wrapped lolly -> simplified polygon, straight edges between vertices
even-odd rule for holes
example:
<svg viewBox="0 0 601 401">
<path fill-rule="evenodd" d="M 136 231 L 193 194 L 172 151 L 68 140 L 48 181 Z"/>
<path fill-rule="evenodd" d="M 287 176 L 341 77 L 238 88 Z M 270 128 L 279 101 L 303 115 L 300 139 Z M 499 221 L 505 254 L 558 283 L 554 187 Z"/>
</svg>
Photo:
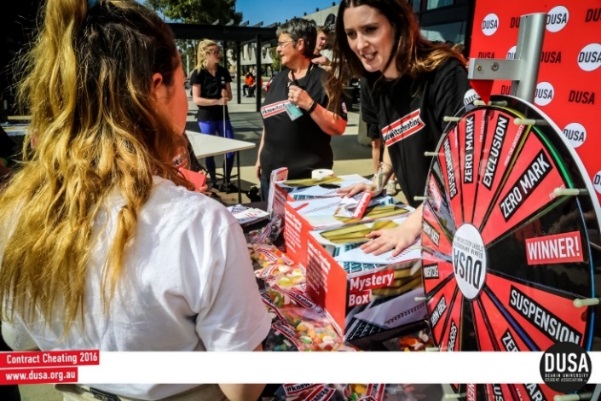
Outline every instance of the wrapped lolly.
<svg viewBox="0 0 601 401">
<path fill-rule="evenodd" d="M 309 298 L 305 294 L 304 289 L 294 288 L 283 288 L 276 284 L 270 284 L 263 293 L 268 297 L 275 307 L 280 308 L 286 306 L 301 306 L 307 308 L 317 308 L 317 305 Z"/>
<path fill-rule="evenodd" d="M 253 244 L 249 247 L 255 270 L 255 274 L 257 278 L 263 280 L 268 286 L 272 286 L 276 285 L 281 288 L 295 289 L 301 292 L 305 291 L 306 275 L 305 268 L 293 262 L 282 252 L 272 245 L 267 245 Z"/>
<path fill-rule="evenodd" d="M 269 274 L 273 271 L 274 276 L 278 274 L 278 271 L 273 269 L 274 266 L 281 267 L 282 271 L 287 271 L 287 266 L 291 266 L 295 263 L 275 246 L 264 244 L 249 244 L 249 252 L 257 277 L 262 278 L 267 278 L 270 276 L 262 271 L 265 268 L 269 269 Z"/>
<path fill-rule="evenodd" d="M 354 351 L 355 349 L 345 345 L 343 340 L 320 307 L 310 308 L 287 306 L 279 309 L 280 314 L 284 317 L 285 321 L 295 330 L 295 335 L 298 340 L 300 349 L 307 351 Z"/>
<path fill-rule="evenodd" d="M 306 270 L 300 265 L 289 266 L 287 265 L 275 265 L 273 266 L 265 267 L 260 272 L 256 272 L 257 277 L 265 281 L 266 285 L 270 287 L 276 287 L 282 290 L 293 290 L 305 294 L 306 278 Z"/>
<path fill-rule="evenodd" d="M 283 335 L 291 345 L 302 351 L 330 351 L 337 350 L 341 351 L 348 350 L 354 351 L 356 349 L 346 346 L 345 344 L 321 309 L 315 305 L 309 308 L 290 303 L 291 297 L 270 289 L 262 292 L 262 299 L 273 319 L 272 325 L 272 329 L 277 330 L 279 335 Z M 279 348 L 276 350 L 288 350 L 288 344 L 285 349 Z M 307 303 L 312 301 L 306 299 Z"/>
</svg>

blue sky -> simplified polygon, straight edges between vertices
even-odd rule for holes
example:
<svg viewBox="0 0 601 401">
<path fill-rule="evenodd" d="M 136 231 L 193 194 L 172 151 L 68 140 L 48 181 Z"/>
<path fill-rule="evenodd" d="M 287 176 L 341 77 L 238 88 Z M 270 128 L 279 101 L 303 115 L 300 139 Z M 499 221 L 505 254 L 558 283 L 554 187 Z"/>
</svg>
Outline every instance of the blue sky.
<svg viewBox="0 0 601 401">
<path fill-rule="evenodd" d="M 282 22 L 295 16 L 302 17 L 305 13 L 310 14 L 315 12 L 317 7 L 321 10 L 332 6 L 333 1 L 338 4 L 340 0 L 236 0 L 236 11 L 243 14 L 243 21 L 249 20 L 251 26 L 263 21 L 264 27 L 276 22 Z"/>
</svg>

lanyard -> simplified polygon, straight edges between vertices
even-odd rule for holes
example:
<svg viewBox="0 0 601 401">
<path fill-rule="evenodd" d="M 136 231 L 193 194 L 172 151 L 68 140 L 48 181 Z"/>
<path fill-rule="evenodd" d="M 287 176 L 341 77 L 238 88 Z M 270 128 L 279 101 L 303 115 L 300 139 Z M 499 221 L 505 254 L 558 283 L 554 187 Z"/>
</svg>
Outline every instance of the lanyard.
<svg viewBox="0 0 601 401">
<path fill-rule="evenodd" d="M 290 75 L 291 73 L 292 80 L 289 80 L 287 86 L 288 88 L 293 84 L 302 88 L 302 87 L 299 82 L 296 78 L 293 71 L 291 69 L 290 71 Z M 311 62 L 304 77 L 302 78 L 307 78 L 313 68 L 314 64 L 312 63 Z"/>
</svg>

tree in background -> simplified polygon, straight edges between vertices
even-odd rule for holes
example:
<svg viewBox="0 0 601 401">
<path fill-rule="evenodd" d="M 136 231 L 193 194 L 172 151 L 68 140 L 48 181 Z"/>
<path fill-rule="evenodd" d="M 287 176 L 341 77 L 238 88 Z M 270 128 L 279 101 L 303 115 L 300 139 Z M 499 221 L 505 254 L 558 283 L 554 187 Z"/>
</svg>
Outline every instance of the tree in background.
<svg viewBox="0 0 601 401">
<path fill-rule="evenodd" d="M 278 53 L 277 52 L 275 47 L 273 47 L 269 49 L 271 54 L 271 57 L 273 61 L 272 64 L 272 68 L 273 74 L 280 71 L 281 69 L 281 59 Z"/>
<path fill-rule="evenodd" d="M 219 25 L 238 25 L 242 20 L 242 14 L 235 11 L 236 0 L 146 0 L 145 4 L 165 17 L 168 21 L 184 23 L 201 24 L 214 24 L 217 20 Z"/>
<path fill-rule="evenodd" d="M 191 24 L 239 25 L 242 20 L 242 14 L 235 11 L 236 0 L 146 0 L 145 4 L 164 17 L 166 21 Z M 186 67 L 186 73 L 190 73 L 190 67 L 194 68 L 196 61 L 196 47 L 199 40 L 176 40 Z M 233 42 L 228 42 L 227 47 L 233 49 Z M 234 53 L 234 60 L 236 56 Z"/>
</svg>

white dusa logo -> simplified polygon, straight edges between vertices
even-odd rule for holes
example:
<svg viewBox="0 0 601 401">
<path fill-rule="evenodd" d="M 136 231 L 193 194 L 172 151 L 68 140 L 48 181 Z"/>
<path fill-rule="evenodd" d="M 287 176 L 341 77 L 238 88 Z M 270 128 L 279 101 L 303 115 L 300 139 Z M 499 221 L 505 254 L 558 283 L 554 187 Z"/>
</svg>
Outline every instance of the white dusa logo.
<svg viewBox="0 0 601 401">
<path fill-rule="evenodd" d="M 569 18 L 569 12 L 567 8 L 563 6 L 557 6 L 552 8 L 547 15 L 546 27 L 547 31 L 555 33 L 560 31 L 567 25 Z"/>
<path fill-rule="evenodd" d="M 455 234 L 452 247 L 453 251 L 453 264 L 455 279 L 460 290 L 467 299 L 472 300 L 477 297 L 484 285 L 487 267 L 486 259 L 486 252 L 481 235 L 473 225 L 469 224 L 463 224 Z"/>
<path fill-rule="evenodd" d="M 516 46 L 512 46 L 507 53 L 506 58 L 506 59 L 511 60 L 515 60 L 516 58 L 516 54 L 517 48 Z"/>
<path fill-rule="evenodd" d="M 483 19 L 481 27 L 484 35 L 489 36 L 493 35 L 497 30 L 499 26 L 499 19 L 497 15 L 493 13 L 490 13 Z"/>
<path fill-rule="evenodd" d="M 568 124 L 564 127 L 562 131 L 564 135 L 570 142 L 574 148 L 580 147 L 586 140 L 587 136 L 587 132 L 585 128 L 581 123 L 573 122 Z"/>
<path fill-rule="evenodd" d="M 581 50 L 578 55 L 578 65 L 583 71 L 590 72 L 595 70 L 601 66 L 601 44 L 595 43 L 590 43 Z"/>
<path fill-rule="evenodd" d="M 554 87 L 548 82 L 540 82 L 537 86 L 535 92 L 535 98 L 534 103 L 540 106 L 545 106 L 549 104 L 553 100 L 554 94 Z"/>
<path fill-rule="evenodd" d="M 597 193 L 601 194 L 601 171 L 598 171 L 595 175 L 593 179 L 593 185 Z"/>
</svg>

